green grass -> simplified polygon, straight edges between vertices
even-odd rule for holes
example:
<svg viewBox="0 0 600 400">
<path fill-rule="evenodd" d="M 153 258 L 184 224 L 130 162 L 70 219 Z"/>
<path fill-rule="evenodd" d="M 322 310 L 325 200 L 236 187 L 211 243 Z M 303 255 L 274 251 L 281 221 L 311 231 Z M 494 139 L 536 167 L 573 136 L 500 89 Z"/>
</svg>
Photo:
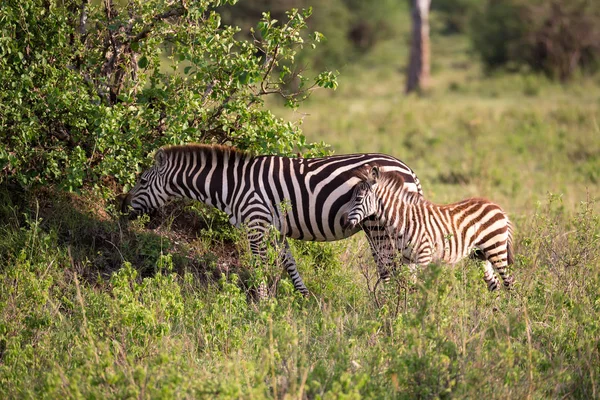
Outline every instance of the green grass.
<svg viewBox="0 0 600 400">
<path fill-rule="evenodd" d="M 564 87 L 533 75 L 486 77 L 467 53 L 467 43 L 458 37 L 434 39 L 432 87 L 422 96 L 403 96 L 404 78 L 398 68 L 406 63 L 404 44 L 382 43 L 361 65 L 344 68 L 340 88 L 332 94 L 318 91 L 302 109 L 306 136 L 332 144 L 336 152 L 381 151 L 403 159 L 419 174 L 426 196 L 435 202 L 449 202 L 476 195 L 488 197 L 505 207 L 516 225 L 515 291 L 488 294 L 478 264 L 468 260 L 455 266 L 433 265 L 420 270 L 415 283 L 401 287 L 399 278 L 373 294 L 375 268 L 362 235 L 331 244 L 292 243 L 301 273 L 313 296 L 303 300 L 283 274 L 275 297 L 258 304 L 252 297 L 254 282 L 265 274 L 276 280 L 280 273 L 272 268 L 248 269 L 251 261 L 239 233 L 227 228 L 223 220 L 194 204 L 166 209 L 159 218 L 127 224 L 112 215 L 109 206 L 92 193 L 65 196 L 51 191 L 22 193 L 3 185 L 0 191 L 0 398 L 320 398 L 599 398 L 600 392 L 600 220 L 597 199 L 600 194 L 600 87 L 592 77 Z M 299 114 L 273 106 L 285 118 L 301 118 Z"/>
</svg>

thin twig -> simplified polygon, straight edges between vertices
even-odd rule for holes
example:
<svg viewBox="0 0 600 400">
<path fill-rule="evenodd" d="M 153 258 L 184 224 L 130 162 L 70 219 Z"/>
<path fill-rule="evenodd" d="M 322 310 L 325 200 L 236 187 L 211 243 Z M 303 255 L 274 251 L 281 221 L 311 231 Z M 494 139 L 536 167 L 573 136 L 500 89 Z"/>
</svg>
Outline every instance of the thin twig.
<svg viewBox="0 0 600 400">
<path fill-rule="evenodd" d="M 141 40 L 145 38 L 149 35 L 156 24 L 165 20 L 173 17 L 177 17 L 181 16 L 185 14 L 186 10 L 183 6 L 178 6 L 159 14 L 155 15 L 152 19 L 152 22 L 147 26 L 140 32 L 132 38 L 130 40 L 131 43 L 139 42 Z"/>
</svg>

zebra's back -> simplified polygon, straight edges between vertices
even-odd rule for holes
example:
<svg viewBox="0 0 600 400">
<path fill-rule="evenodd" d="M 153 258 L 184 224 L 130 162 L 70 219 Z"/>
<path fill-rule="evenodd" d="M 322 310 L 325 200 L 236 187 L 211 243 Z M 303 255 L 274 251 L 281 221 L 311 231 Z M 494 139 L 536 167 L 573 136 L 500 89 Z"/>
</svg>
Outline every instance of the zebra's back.
<svg viewBox="0 0 600 400">
<path fill-rule="evenodd" d="M 423 229 L 431 239 L 432 245 L 434 245 L 433 260 L 441 260 L 453 264 L 470 255 L 473 249 L 481 247 L 482 252 L 507 241 L 509 230 L 509 223 L 507 215 L 500 206 L 486 199 L 480 198 L 470 198 L 456 203 L 445 205 L 437 205 L 427 202 L 420 207 L 427 212 L 419 218 Z M 419 214 L 419 206 L 411 205 L 413 213 Z"/>
<path fill-rule="evenodd" d="M 273 224 L 285 235 L 296 239 L 322 241 L 338 240 L 349 236 L 359 230 L 349 231 L 344 229 L 342 219 L 350 205 L 353 188 L 361 179 L 360 173 L 366 164 L 375 165 L 388 174 L 395 175 L 404 181 L 405 190 L 422 194 L 421 185 L 414 171 L 401 161 L 391 156 L 377 153 L 367 153 L 303 159 L 272 156 L 261 156 L 254 159 L 253 170 L 258 171 L 261 177 L 257 182 L 267 183 L 260 188 L 261 194 L 269 203 L 274 215 Z M 288 207 L 281 208 L 281 203 L 287 203 Z"/>
</svg>

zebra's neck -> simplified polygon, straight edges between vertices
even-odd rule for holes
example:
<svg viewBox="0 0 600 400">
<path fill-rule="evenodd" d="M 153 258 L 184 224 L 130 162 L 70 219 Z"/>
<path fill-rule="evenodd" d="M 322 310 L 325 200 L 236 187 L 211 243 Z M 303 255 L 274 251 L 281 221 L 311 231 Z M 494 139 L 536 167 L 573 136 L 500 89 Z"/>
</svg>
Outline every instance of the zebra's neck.
<svg viewBox="0 0 600 400">
<path fill-rule="evenodd" d="M 378 199 L 377 212 L 376 216 L 382 224 L 397 232 L 404 232 L 407 225 L 407 220 L 414 217 L 411 215 L 414 207 L 423 207 L 430 203 L 424 199 L 418 192 L 411 192 L 404 190 L 400 187 L 382 185 L 376 194 Z"/>
<path fill-rule="evenodd" d="M 243 168 L 251 156 L 233 149 L 221 146 L 196 145 L 192 146 L 176 146 L 166 149 L 170 166 L 166 179 L 167 188 L 171 194 L 177 197 L 184 197 L 194 199 L 215 207 L 230 214 L 233 200 L 240 182 L 238 178 L 239 174 L 235 173 L 239 168 Z"/>
</svg>

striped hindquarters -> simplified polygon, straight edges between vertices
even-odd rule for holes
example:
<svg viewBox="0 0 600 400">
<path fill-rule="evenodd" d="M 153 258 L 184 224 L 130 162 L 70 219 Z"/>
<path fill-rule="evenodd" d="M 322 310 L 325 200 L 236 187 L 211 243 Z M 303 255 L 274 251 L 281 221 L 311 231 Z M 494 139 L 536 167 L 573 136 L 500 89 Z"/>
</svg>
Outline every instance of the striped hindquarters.
<svg viewBox="0 0 600 400">
<path fill-rule="evenodd" d="M 429 206 L 437 217 L 436 219 L 447 228 L 443 232 L 446 246 L 443 260 L 453 263 L 469 255 L 472 250 L 476 248 L 487 254 L 494 254 L 500 252 L 505 253 L 508 242 L 509 224 L 505 212 L 497 205 L 484 199 L 472 198 L 453 204 L 441 206 L 433 205 Z M 506 253 L 504 257 L 506 261 Z"/>
</svg>

